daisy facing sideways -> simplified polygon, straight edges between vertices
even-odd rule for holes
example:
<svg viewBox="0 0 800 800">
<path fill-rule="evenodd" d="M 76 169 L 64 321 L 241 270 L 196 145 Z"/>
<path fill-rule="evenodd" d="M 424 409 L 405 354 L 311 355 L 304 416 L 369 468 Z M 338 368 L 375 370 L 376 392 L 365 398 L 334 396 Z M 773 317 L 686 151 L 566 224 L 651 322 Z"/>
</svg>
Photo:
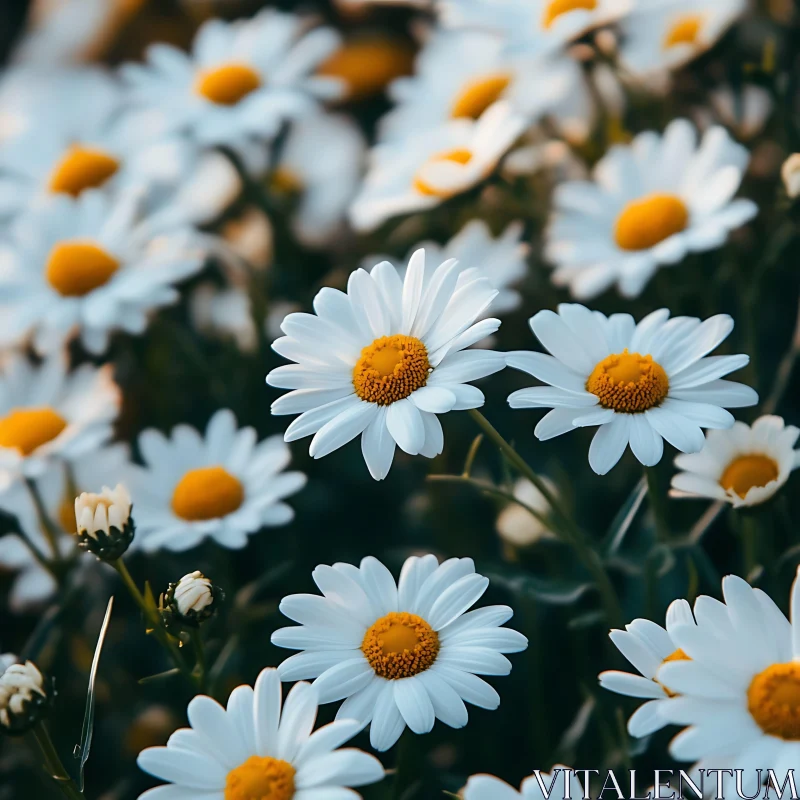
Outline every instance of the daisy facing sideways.
<svg viewBox="0 0 800 800">
<path fill-rule="evenodd" d="M 538 776 L 534 774 L 523 781 L 518 791 L 497 777 L 487 774 L 477 774 L 470 777 L 460 796 L 465 800 L 547 800 L 561 798 L 573 798 L 577 800 L 585 795 L 582 783 L 573 770 L 562 765 L 555 765 L 549 773 L 540 772 Z"/>
<path fill-rule="evenodd" d="M 688 253 L 709 251 L 724 245 L 729 233 L 757 215 L 757 205 L 748 199 L 734 199 L 749 161 L 749 151 L 732 140 L 723 127 L 709 128 L 698 145 L 696 128 L 686 120 L 674 120 L 661 136 L 651 131 L 638 135 L 630 145 L 614 146 L 595 166 L 592 181 L 571 181 L 558 186 L 554 196 L 554 210 L 546 234 L 545 256 L 554 266 L 553 283 L 568 287 L 576 299 L 593 298 L 615 284 L 625 297 L 637 297 L 660 267 L 678 264 Z"/>
<path fill-rule="evenodd" d="M 508 675 L 512 665 L 503 653 L 519 652 L 527 648 L 527 639 L 516 631 L 501 627 L 513 614 L 507 606 L 490 606 L 466 613 L 488 588 L 489 579 L 476 573 L 471 558 L 452 558 L 440 564 L 434 555 L 407 558 L 397 584 L 388 569 L 374 557 L 363 558 L 359 567 L 344 563 L 318 566 L 311 575 L 324 596 L 302 594 L 286 596 L 280 603 L 281 612 L 301 625 L 279 629 L 271 636 L 274 645 L 304 651 L 287 659 L 277 668 L 283 681 L 313 678 L 321 704 L 344 699 L 336 719 L 356 719 L 362 727 L 370 723 L 370 743 L 376 750 L 387 750 L 396 742 L 407 725 L 415 734 L 430 732 L 437 718 L 453 728 L 462 728 L 469 718 L 464 702 L 494 710 L 499 704 L 499 695 L 477 675 Z"/>
<path fill-rule="evenodd" d="M 704 447 L 699 453 L 679 455 L 675 460 L 676 466 L 682 471 L 673 477 L 671 497 L 700 497 L 726 501 L 736 508 L 757 505 L 770 499 L 787 481 L 792 471 L 800 465 L 800 450 L 794 450 L 800 431 L 796 426 L 786 426 L 782 417 L 767 415 L 756 420 L 752 427 L 738 420 L 728 431 L 710 431 Z"/>
<path fill-rule="evenodd" d="M 316 314 L 290 313 L 280 327 L 286 335 L 273 342 L 275 352 L 298 363 L 278 367 L 267 375 L 267 384 L 292 391 L 272 403 L 272 414 L 300 414 L 285 431 L 287 443 L 314 434 L 309 450 L 313 458 L 323 457 L 360 435 L 363 455 L 372 477 L 381 481 L 390 471 L 396 443 L 405 453 L 433 458 L 443 451 L 443 432 L 437 414 L 480 407 L 485 402 L 482 392 L 467 382 L 495 373 L 505 366 L 504 353 L 466 349 L 500 328 L 497 319 L 478 320 L 497 294 L 488 280 L 472 272 L 462 274 L 457 262 L 451 258 L 427 274 L 425 250 L 417 250 L 411 257 L 403 280 L 390 262 L 380 262 L 369 272 L 360 268 L 350 275 L 346 292 L 324 287 L 313 300 Z"/>
<path fill-rule="evenodd" d="M 635 456 L 645 466 L 655 465 L 662 459 L 664 438 L 682 453 L 698 453 L 706 443 L 702 428 L 731 428 L 735 418 L 725 409 L 756 405 L 758 394 L 748 386 L 720 378 L 749 364 L 748 355 L 706 356 L 724 341 L 733 329 L 733 321 L 728 315 L 717 315 L 705 321 L 689 317 L 670 318 L 667 308 L 655 311 L 636 324 L 629 314 L 615 314 L 609 317 L 576 304 L 560 304 L 557 312 L 542 310 L 529 320 L 532 330 L 549 354 L 525 351 L 508 353 L 507 365 L 531 374 L 547 385 L 519 390 L 508 396 L 510 406 L 519 409 L 551 408 L 536 426 L 535 435 L 543 441 L 581 427 L 599 426 L 590 446 L 588 463 L 601 476 L 615 466 L 629 445 Z"/>
<path fill-rule="evenodd" d="M 188 425 L 175 426 L 169 439 L 154 429 L 145 430 L 139 437 L 138 442 L 145 466 L 132 466 L 129 487 L 135 504 L 136 536 L 132 545 L 149 553 L 162 549 L 180 552 L 194 547 L 207 537 L 224 547 L 237 550 L 247 544 L 248 536 L 261 528 L 285 525 L 293 519 L 294 511 L 283 500 L 301 489 L 307 480 L 301 472 L 283 472 L 290 462 L 291 454 L 279 435 L 257 442 L 257 432 L 251 427 L 239 428 L 232 412 L 226 409 L 215 412 L 208 424 L 204 436 Z"/>
<path fill-rule="evenodd" d="M 149 747 L 140 753 L 137 762 L 142 770 L 171 784 L 150 789 L 139 796 L 139 800 L 272 800 L 332 800 L 336 798 L 360 798 L 359 794 L 346 788 L 363 786 L 382 780 L 385 771 L 377 758 L 354 748 L 340 748 L 360 730 L 358 724 L 351 720 L 335 721 L 313 732 L 318 706 L 317 691 L 305 682 L 295 685 L 282 703 L 281 682 L 275 669 L 267 668 L 260 673 L 254 688 L 243 684 L 232 691 L 225 708 L 211 698 L 203 695 L 195 697 L 188 705 L 187 714 L 190 726 L 174 732 L 164 747 Z"/>
</svg>

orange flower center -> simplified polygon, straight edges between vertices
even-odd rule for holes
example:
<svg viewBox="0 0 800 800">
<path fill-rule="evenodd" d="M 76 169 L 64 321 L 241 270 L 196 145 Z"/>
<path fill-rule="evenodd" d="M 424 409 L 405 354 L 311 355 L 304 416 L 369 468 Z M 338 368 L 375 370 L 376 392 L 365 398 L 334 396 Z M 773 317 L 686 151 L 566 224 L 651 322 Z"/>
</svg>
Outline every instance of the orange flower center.
<svg viewBox="0 0 800 800">
<path fill-rule="evenodd" d="M 391 612 L 375 622 L 367 631 L 362 642 L 361 648 L 371 666 L 377 675 L 390 680 L 414 676 L 426 670 L 434 664 L 439 651 L 439 637 L 426 621 L 416 615 L 405 612 Z"/>
<path fill-rule="evenodd" d="M 118 170 L 121 164 L 117 159 L 100 149 L 73 145 L 67 151 L 54 169 L 50 177 L 49 186 L 50 191 L 54 193 L 62 193 L 77 197 L 84 191 L 88 189 L 102 187 Z"/>
<path fill-rule="evenodd" d="M 748 690 L 748 708 L 753 718 L 765 734 L 771 735 L 785 740 L 794 741 L 800 740 L 800 662 L 792 662 L 780 664 L 773 664 L 753 678 Z"/>
<path fill-rule="evenodd" d="M 47 280 L 58 293 L 66 297 L 81 297 L 106 284 L 120 266 L 120 262 L 100 247 L 90 242 L 71 241 L 57 243 L 51 251 L 47 263 L 45 273 Z"/>
<path fill-rule="evenodd" d="M 55 439 L 67 426 L 67 422 L 61 415 L 51 408 L 47 407 L 39 408 L 13 408 L 8 415 L 0 419 L 0 447 L 15 449 L 24 456 L 29 455 L 41 446 Z"/>
<path fill-rule="evenodd" d="M 720 485 L 727 491 L 733 491 L 743 499 L 750 489 L 756 487 L 763 487 L 779 477 L 779 467 L 773 459 L 759 454 L 738 456 L 726 467 L 720 479 Z"/>
<path fill-rule="evenodd" d="M 219 105 L 231 106 L 235 105 L 252 92 L 259 88 L 262 83 L 261 76 L 247 64 L 229 63 L 212 70 L 202 72 L 198 77 L 195 88 L 199 94 L 209 101 Z"/>
<path fill-rule="evenodd" d="M 664 51 L 681 44 L 692 45 L 696 43 L 699 37 L 704 19 L 703 15 L 699 14 L 690 14 L 680 16 L 672 25 L 665 36 L 663 45 Z"/>
<path fill-rule="evenodd" d="M 615 241 L 622 250 L 637 251 L 649 249 L 675 234 L 679 233 L 685 229 L 689 220 L 689 211 L 681 199 L 674 195 L 654 193 L 625 206 L 617 219 L 615 229 Z"/>
<path fill-rule="evenodd" d="M 486 109 L 498 100 L 511 82 L 511 77 L 507 72 L 472 80 L 466 84 L 454 102 L 451 111 L 451 118 L 465 118 L 478 119 Z"/>
<path fill-rule="evenodd" d="M 679 648 L 662 660 L 662 665 L 670 662 L 684 660 L 692 660 L 682 649 Z M 654 678 L 655 682 L 659 684 L 669 697 L 675 697 L 676 693 L 673 692 Z"/>
<path fill-rule="evenodd" d="M 224 800 L 290 800 L 295 794 L 295 769 L 291 764 L 283 760 L 267 756 L 259 756 L 253 755 L 242 764 L 228 772 L 224 793 Z"/>
<path fill-rule="evenodd" d="M 237 510 L 244 500 L 244 489 L 240 481 L 220 466 L 211 466 L 188 471 L 181 479 L 173 491 L 172 508 L 176 515 L 186 520 L 193 521 L 216 519 L 226 516 Z"/>
<path fill-rule="evenodd" d="M 377 339 L 371 344 L 364 348 L 353 372 L 353 384 L 357 395 L 363 400 L 381 405 L 389 405 L 407 397 L 426 384 L 430 369 L 427 351 L 424 344 L 417 338 L 398 334 Z"/>
<path fill-rule="evenodd" d="M 601 406 L 623 413 L 641 413 L 660 404 L 667 396 L 669 389 L 669 380 L 663 368 L 648 355 L 629 353 L 627 349 L 620 354 L 612 354 L 597 364 L 587 380 L 586 389 L 599 398 Z"/>
<path fill-rule="evenodd" d="M 597 0 L 552 0 L 547 4 L 542 21 L 542 26 L 546 29 L 550 28 L 554 23 L 556 19 L 565 14 L 577 10 L 595 10 L 597 6 Z"/>
<path fill-rule="evenodd" d="M 464 148 L 460 148 L 438 154 L 430 158 L 426 165 L 432 163 L 443 161 L 449 161 L 464 165 L 471 161 L 473 154 L 469 149 Z M 418 170 L 413 182 L 413 186 L 415 190 L 425 195 L 446 198 L 450 196 L 450 193 L 432 186 L 421 175 L 422 170 Z"/>
</svg>

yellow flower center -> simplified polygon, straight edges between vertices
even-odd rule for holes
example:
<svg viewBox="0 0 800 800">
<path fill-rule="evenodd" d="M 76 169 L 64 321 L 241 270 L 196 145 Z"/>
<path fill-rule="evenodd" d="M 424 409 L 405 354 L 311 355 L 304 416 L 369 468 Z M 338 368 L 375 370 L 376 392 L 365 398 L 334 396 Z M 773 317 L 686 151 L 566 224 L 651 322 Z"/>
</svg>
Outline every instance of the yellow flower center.
<svg viewBox="0 0 800 800">
<path fill-rule="evenodd" d="M 269 181 L 270 189 L 279 194 L 297 194 L 301 193 L 304 187 L 303 181 L 296 172 L 286 167 L 281 166 L 272 171 Z"/>
<path fill-rule="evenodd" d="M 209 466 L 188 471 L 181 479 L 173 491 L 172 508 L 176 515 L 186 520 L 192 521 L 209 520 L 223 517 L 237 510 L 244 500 L 244 489 L 240 481 L 220 466 Z"/>
<path fill-rule="evenodd" d="M 625 206 L 617 219 L 615 227 L 615 241 L 622 250 L 635 251 L 650 249 L 671 236 L 685 230 L 689 220 L 689 211 L 681 199 L 675 195 L 654 193 Z"/>
<path fill-rule="evenodd" d="M 748 708 L 753 718 L 765 734 L 793 741 L 800 740 L 800 662 L 791 662 L 772 665 L 754 677 L 748 690 Z"/>
<path fill-rule="evenodd" d="M 733 491 L 743 499 L 750 489 L 756 487 L 763 487 L 778 478 L 779 468 L 776 462 L 771 458 L 758 454 L 738 456 L 725 469 L 720 479 L 720 485 L 727 491 Z"/>
<path fill-rule="evenodd" d="M 455 100 L 451 109 L 451 118 L 465 118 L 478 119 L 488 107 L 498 100 L 509 85 L 512 77 L 507 73 L 494 74 L 468 82 Z"/>
<path fill-rule="evenodd" d="M 120 163 L 117 159 L 100 149 L 73 145 L 67 151 L 55 167 L 50 177 L 49 188 L 51 192 L 68 194 L 77 198 L 84 190 L 100 187 L 118 171 Z"/>
<path fill-rule="evenodd" d="M 704 19 L 702 14 L 687 14 L 679 17 L 670 28 L 665 36 L 663 46 L 664 50 L 683 44 L 692 45 L 697 42 L 702 26 Z"/>
<path fill-rule="evenodd" d="M 472 159 L 473 153 L 468 149 L 464 148 L 460 148 L 438 154 L 430 158 L 427 164 L 443 161 L 450 161 L 464 165 L 468 163 Z M 430 185 L 421 175 L 421 169 L 416 175 L 413 182 L 413 186 L 415 190 L 425 195 L 446 198 L 450 196 L 449 192 L 438 189 Z"/>
<path fill-rule="evenodd" d="M 361 648 L 371 666 L 377 675 L 387 679 L 407 678 L 418 674 L 430 668 L 436 660 L 439 650 L 439 637 L 426 621 L 416 615 L 405 612 L 391 612 L 375 622 L 367 631 L 362 642 Z"/>
<path fill-rule="evenodd" d="M 237 104 L 245 97 L 260 87 L 262 83 L 261 76 L 247 64 L 229 63 L 212 70 L 202 72 L 198 77 L 195 88 L 198 93 L 209 101 L 219 105 L 232 106 Z"/>
<path fill-rule="evenodd" d="M 413 63 L 413 52 L 403 43 L 383 37 L 376 37 L 347 42 L 319 66 L 317 74 L 324 77 L 338 78 L 346 84 L 347 99 L 353 101 L 364 99 L 379 93 L 394 79 L 412 73 Z"/>
<path fill-rule="evenodd" d="M 120 266 L 120 262 L 100 247 L 90 242 L 73 241 L 57 243 L 51 251 L 47 263 L 45 273 L 47 280 L 58 293 L 66 297 L 81 297 L 106 284 Z"/>
<path fill-rule="evenodd" d="M 295 769 L 287 761 L 267 756 L 258 756 L 254 755 L 228 773 L 224 793 L 224 800 L 290 800 L 295 792 Z"/>
<path fill-rule="evenodd" d="M 670 662 L 684 660 L 692 660 L 682 649 L 679 648 L 662 660 L 662 665 Z M 669 697 L 675 697 L 676 693 L 673 692 L 654 678 L 654 681 L 659 684 Z"/>
<path fill-rule="evenodd" d="M 426 384 L 430 369 L 427 350 L 422 342 L 414 337 L 398 334 L 377 339 L 362 349 L 360 357 L 353 370 L 353 383 L 356 393 L 362 400 L 380 405 L 389 405 L 407 397 Z"/>
<path fill-rule="evenodd" d="M 24 456 L 29 455 L 38 448 L 56 438 L 67 426 L 67 422 L 61 415 L 51 408 L 47 407 L 39 408 L 15 408 L 7 415 L 0 419 L 0 447 L 15 449 Z"/>
<path fill-rule="evenodd" d="M 648 355 L 629 353 L 626 348 L 622 353 L 609 356 L 597 364 L 587 380 L 586 389 L 599 398 L 602 407 L 625 413 L 641 413 L 660 404 L 667 396 L 669 389 L 669 380 L 663 368 Z"/>
<path fill-rule="evenodd" d="M 597 0 L 552 0 L 547 4 L 542 21 L 542 26 L 546 29 L 551 27 L 557 18 L 564 14 L 577 10 L 595 10 L 597 5 Z"/>
</svg>

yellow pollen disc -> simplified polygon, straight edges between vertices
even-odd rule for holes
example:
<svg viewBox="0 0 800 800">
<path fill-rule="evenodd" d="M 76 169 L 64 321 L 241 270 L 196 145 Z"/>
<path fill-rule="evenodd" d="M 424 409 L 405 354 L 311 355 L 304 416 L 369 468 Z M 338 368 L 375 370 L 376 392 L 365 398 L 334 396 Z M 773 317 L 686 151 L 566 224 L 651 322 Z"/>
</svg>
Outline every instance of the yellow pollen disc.
<svg viewBox="0 0 800 800">
<path fill-rule="evenodd" d="M 451 118 L 465 118 L 478 119 L 486 109 L 499 99 L 510 83 L 512 77 L 506 73 L 488 76 L 468 82 L 463 88 L 453 104 L 451 111 Z"/>
<path fill-rule="evenodd" d="M 357 395 L 363 400 L 381 405 L 389 405 L 405 398 L 426 384 L 430 369 L 427 351 L 424 344 L 417 338 L 398 334 L 377 339 L 362 350 L 360 357 L 353 370 L 353 384 Z"/>
<path fill-rule="evenodd" d="M 424 619 L 416 615 L 405 612 L 391 612 L 374 623 L 367 631 L 362 642 L 361 648 L 371 666 L 377 675 L 387 679 L 407 678 L 418 674 L 430 668 L 436 660 L 439 650 L 439 636 Z"/>
<path fill-rule="evenodd" d="M 688 209 L 681 199 L 674 195 L 654 193 L 627 205 L 617 218 L 614 235 L 617 244 L 622 250 L 635 251 L 650 249 L 671 236 L 685 230 L 689 220 Z"/>
<path fill-rule="evenodd" d="M 413 51 L 403 43 L 382 37 L 377 37 L 347 42 L 320 65 L 317 74 L 324 77 L 338 78 L 346 84 L 347 99 L 351 101 L 361 100 L 377 94 L 383 90 L 387 84 L 398 77 L 410 74 L 413 70 Z"/>
<path fill-rule="evenodd" d="M 546 7 L 542 22 L 543 27 L 547 29 L 551 27 L 557 18 L 564 14 L 577 10 L 595 10 L 597 5 L 597 0 L 551 0 Z"/>
<path fill-rule="evenodd" d="M 39 408 L 15 408 L 6 416 L 0 419 L 0 447 L 15 449 L 26 457 L 41 446 L 55 439 L 67 426 L 67 421 L 59 414 L 51 408 L 47 407 Z"/>
<path fill-rule="evenodd" d="M 270 187 L 274 192 L 281 194 L 297 194 L 301 193 L 304 187 L 303 182 L 299 176 L 293 171 L 286 167 L 278 167 L 271 173 L 269 181 Z"/>
<path fill-rule="evenodd" d="M 196 91 L 202 96 L 208 100 L 219 105 L 231 106 L 235 105 L 252 92 L 259 88 L 262 82 L 259 74 L 248 65 L 236 63 L 230 63 L 209 71 L 201 73 L 196 82 Z"/>
<path fill-rule="evenodd" d="M 240 481 L 220 466 L 211 466 L 188 471 L 180 480 L 174 490 L 171 505 L 175 514 L 186 520 L 195 521 L 221 518 L 237 510 L 244 500 L 244 490 Z"/>
<path fill-rule="evenodd" d="M 681 16 L 670 28 L 664 39 L 663 47 L 665 51 L 680 44 L 692 45 L 697 43 L 704 19 L 702 14 L 690 14 Z"/>
<path fill-rule="evenodd" d="M 227 774 L 223 800 L 290 800 L 295 792 L 295 769 L 287 761 L 267 756 L 253 756 Z"/>
<path fill-rule="evenodd" d="M 756 487 L 763 487 L 779 477 L 779 467 L 773 459 L 759 454 L 738 456 L 727 466 L 720 479 L 720 485 L 727 491 L 732 490 L 743 499 L 750 489 Z"/>
<path fill-rule="evenodd" d="M 459 164 L 466 165 L 472 158 L 472 152 L 464 148 L 448 151 L 434 156 L 426 163 L 434 163 L 442 161 L 451 161 Z M 450 194 L 433 187 L 422 178 L 419 170 L 413 181 L 413 188 L 422 194 L 446 198 Z"/>
<path fill-rule="evenodd" d="M 682 649 L 679 648 L 662 660 L 662 665 L 670 662 L 684 660 L 692 660 Z M 662 684 L 656 679 L 654 679 L 664 690 L 668 696 L 673 697 L 677 694 L 673 692 L 668 688 Z"/>
<path fill-rule="evenodd" d="M 51 192 L 68 194 L 74 197 L 78 196 L 87 189 L 100 187 L 119 170 L 120 163 L 116 158 L 98 149 L 73 145 L 66 153 L 58 163 L 51 174 L 49 182 L 49 188 Z"/>
<path fill-rule="evenodd" d="M 51 251 L 47 263 L 45 273 L 47 280 L 58 293 L 66 297 L 81 297 L 106 284 L 118 269 L 120 264 L 116 259 L 100 247 L 90 242 L 73 241 L 57 243 Z"/>
<path fill-rule="evenodd" d="M 781 664 L 773 664 L 752 679 L 748 692 L 748 708 L 753 718 L 765 734 L 775 736 L 787 740 L 800 740 L 800 662 L 790 662 Z"/>
<path fill-rule="evenodd" d="M 620 354 L 612 354 L 596 365 L 586 383 L 586 389 L 599 398 L 601 406 L 623 413 L 641 413 L 660 404 L 667 396 L 669 389 L 669 380 L 663 368 L 648 355 L 632 354 L 626 349 Z"/>
</svg>

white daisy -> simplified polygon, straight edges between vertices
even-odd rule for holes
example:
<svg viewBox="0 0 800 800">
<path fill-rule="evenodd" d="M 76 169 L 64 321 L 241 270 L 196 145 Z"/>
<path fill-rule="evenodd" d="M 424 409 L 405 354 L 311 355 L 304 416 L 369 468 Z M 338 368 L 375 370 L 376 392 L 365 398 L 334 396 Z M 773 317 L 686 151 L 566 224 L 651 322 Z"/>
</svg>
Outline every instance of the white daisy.
<svg viewBox="0 0 800 800">
<path fill-rule="evenodd" d="M 619 461 L 629 443 L 638 461 L 649 467 L 659 462 L 663 453 L 663 438 L 683 453 L 698 453 L 706 443 L 702 428 L 730 428 L 735 420 L 726 409 L 756 405 L 759 396 L 751 387 L 719 378 L 745 366 L 750 361 L 748 355 L 708 356 L 733 330 L 733 321 L 728 315 L 717 315 L 703 322 L 696 318 L 678 316 L 670 320 L 667 308 L 655 311 L 636 324 L 629 314 L 615 314 L 609 317 L 576 304 L 560 304 L 557 313 L 543 309 L 530 320 L 531 329 L 550 354 L 522 351 L 507 354 L 508 365 L 533 375 L 548 386 L 521 389 L 508 396 L 512 408 L 553 408 L 537 425 L 534 433 L 542 442 L 579 427 L 599 426 L 589 450 L 589 463 L 596 474 L 605 474 Z"/>
<path fill-rule="evenodd" d="M 620 49 L 620 59 L 625 68 L 634 74 L 645 75 L 667 69 L 676 69 L 709 49 L 747 9 L 747 0 L 648 0 L 636 4 L 621 23 L 622 45 Z"/>
<path fill-rule="evenodd" d="M 269 139 L 277 134 L 283 122 L 314 108 L 314 97 L 332 97 L 340 92 L 340 82 L 311 74 L 314 68 L 336 49 L 340 38 L 331 28 L 313 27 L 311 19 L 267 8 L 251 19 L 228 22 L 213 18 L 202 25 L 195 38 L 191 55 L 164 43 L 149 46 L 146 65 L 128 64 L 122 68 L 122 76 L 130 86 L 132 102 L 137 106 L 158 108 L 167 115 L 173 130 L 188 131 L 201 143 L 235 145 L 250 138 Z"/>
<path fill-rule="evenodd" d="M 377 144 L 370 153 L 370 166 L 359 193 L 350 207 L 350 222 L 358 232 L 372 230 L 390 218 L 402 214 L 430 209 L 485 180 L 495 169 L 502 157 L 525 128 L 525 121 L 505 100 L 491 105 L 477 120 L 465 118 L 453 119 L 435 129 L 421 131 L 401 141 Z"/>
<path fill-rule="evenodd" d="M 258 343 L 257 331 L 253 319 L 250 295 L 244 287 L 236 286 L 222 288 L 210 282 L 204 282 L 196 287 L 189 299 L 189 306 L 192 322 L 197 331 L 205 335 L 224 339 L 231 338 L 242 352 L 254 353 Z"/>
<path fill-rule="evenodd" d="M 15 262 L 0 278 L 5 328 L 0 342 L 14 343 L 32 333 L 36 349 L 41 353 L 54 352 L 78 334 L 87 350 L 100 355 L 108 346 L 110 333 L 117 330 L 140 335 L 146 327 L 150 310 L 175 302 L 179 296 L 175 284 L 200 270 L 205 262 L 191 229 L 177 230 L 153 240 L 145 229 L 147 225 L 138 219 L 138 199 L 128 194 L 113 200 L 99 192 L 88 192 L 76 200 L 60 196 L 46 207 L 19 218 L 9 230 Z"/>
<path fill-rule="evenodd" d="M 763 130 L 774 109 L 774 101 L 771 93 L 763 87 L 749 82 L 736 91 L 731 85 L 726 85 L 709 93 L 710 103 L 720 121 L 732 130 L 739 139 L 746 141 L 754 138 Z"/>
<path fill-rule="evenodd" d="M 513 486 L 513 496 L 520 502 L 516 503 L 510 502 L 499 514 L 496 523 L 496 530 L 503 541 L 515 547 L 525 547 L 552 535 L 549 525 L 533 516 L 529 509 L 533 510 L 546 520 L 551 510 L 547 501 L 538 488 L 529 480 L 521 478 Z M 541 478 L 554 496 L 558 494 L 557 489 L 549 479 L 543 476 Z"/>
<path fill-rule="evenodd" d="M 229 410 L 220 410 L 213 415 L 203 436 L 193 428 L 183 424 L 174 428 L 170 438 L 151 428 L 139 435 L 138 443 L 145 467 L 134 466 L 129 484 L 135 510 L 136 534 L 132 547 L 149 553 L 162 549 L 181 551 L 192 548 L 208 537 L 227 548 L 236 549 L 246 546 L 248 536 L 262 528 L 284 525 L 293 520 L 294 510 L 282 500 L 302 489 L 307 479 L 301 472 L 282 472 L 290 461 L 290 452 L 279 436 L 272 436 L 258 443 L 256 431 L 252 427 L 238 428 L 234 414 Z"/>
<path fill-rule="evenodd" d="M 112 425 L 118 414 L 121 403 L 121 394 L 113 379 L 111 364 L 96 368 L 86 363 L 69 374 L 66 356 L 56 353 L 36 367 L 21 355 L 11 356 L 0 365 L 0 490 L 19 474 L 29 477 L 40 476 L 55 460 L 72 462 L 99 447 L 113 436 Z"/>
<path fill-rule="evenodd" d="M 787 481 L 792 471 L 800 465 L 800 450 L 794 450 L 800 431 L 796 426 L 786 426 L 782 417 L 769 415 L 758 418 L 751 427 L 738 420 L 729 431 L 709 431 L 704 448 L 699 453 L 680 455 L 675 459 L 676 466 L 683 471 L 673 476 L 671 495 L 675 497 L 702 497 L 725 501 L 738 508 L 760 504 L 770 499 Z"/>
<path fill-rule="evenodd" d="M 545 800 L 564 798 L 572 798 L 576 800 L 584 796 L 584 788 L 574 771 L 562 765 L 555 765 L 550 773 L 540 772 L 538 778 L 534 774 L 523 781 L 518 791 L 497 777 L 487 774 L 471 775 L 462 792 L 463 800 Z"/>
<path fill-rule="evenodd" d="M 381 262 L 369 272 L 359 268 L 350 275 L 346 293 L 325 287 L 314 298 L 315 314 L 289 313 L 281 327 L 286 335 L 273 342 L 275 352 L 298 363 L 277 367 L 266 378 L 271 386 L 294 390 L 272 403 L 272 414 L 300 414 L 285 431 L 287 443 L 314 434 L 309 451 L 313 458 L 322 458 L 361 434 L 362 452 L 372 477 L 380 481 L 390 472 L 396 444 L 407 453 L 432 458 L 443 451 L 443 430 L 436 414 L 480 407 L 485 400 L 481 391 L 467 383 L 498 371 L 505 366 L 504 354 L 483 350 L 465 350 L 499 328 L 500 320 L 488 319 L 475 323 L 497 294 L 487 279 L 471 273 L 463 274 L 453 259 L 438 266 L 426 284 L 425 250 L 417 250 L 412 256 L 403 280 L 390 262 Z"/>
<path fill-rule="evenodd" d="M 283 681 L 313 678 L 321 704 L 347 698 L 339 709 L 337 719 L 356 719 L 362 727 L 371 722 L 370 741 L 375 750 L 388 750 L 398 739 L 407 725 L 417 735 L 431 731 L 436 718 L 456 729 L 467 724 L 465 701 L 492 710 L 500 704 L 496 691 L 476 675 L 507 675 L 512 665 L 502 653 L 520 652 L 527 647 L 527 639 L 519 632 L 501 627 L 513 614 L 507 606 L 492 606 L 464 613 L 484 594 L 490 580 L 476 573 L 471 558 L 452 558 L 440 564 L 434 554 L 406 559 L 397 585 L 389 570 L 373 556 L 363 559 L 359 567 L 342 563 L 318 566 L 311 575 L 325 597 L 303 594 L 286 596 L 279 606 L 284 614 L 301 625 L 276 630 L 271 639 L 278 646 L 304 651 L 285 660 L 277 669 Z"/>
<path fill-rule="evenodd" d="M 149 747 L 140 753 L 137 762 L 141 769 L 171 784 L 150 789 L 139 796 L 139 800 L 291 800 L 333 800 L 337 798 L 361 798 L 347 787 L 358 787 L 380 781 L 384 776 L 383 766 L 375 757 L 354 748 L 338 749 L 358 731 L 358 724 L 351 720 L 335 721 L 312 733 L 318 706 L 317 690 L 304 682 L 292 688 L 283 704 L 281 686 L 276 670 L 268 668 L 260 672 L 254 688 L 243 684 L 232 691 L 225 709 L 212 698 L 203 695 L 193 698 L 186 710 L 190 727 L 175 730 L 164 747 Z"/>
<path fill-rule="evenodd" d="M 320 248 L 330 243 L 344 229 L 347 209 L 359 186 L 362 173 L 366 142 L 358 126 L 348 116 L 318 112 L 293 122 L 281 148 L 279 159 L 272 174 L 271 190 L 297 196 L 297 207 L 292 216 L 292 228 L 299 241 L 308 247 Z"/>
<path fill-rule="evenodd" d="M 8 490 L 0 494 L 0 508 L 15 517 L 28 544 L 15 532 L 0 538 L 0 567 L 17 573 L 10 591 L 9 600 L 12 610 L 21 611 L 45 602 L 56 592 L 57 586 L 51 572 L 43 566 L 42 560 L 52 561 L 55 555 L 50 542 L 43 532 L 37 510 L 29 491 L 23 482 L 17 480 Z M 127 444 L 117 443 L 94 450 L 86 457 L 78 459 L 70 465 L 56 464 L 34 480 L 46 514 L 59 532 L 56 541 L 59 557 L 67 558 L 74 554 L 76 526 L 74 502 L 76 496 L 85 491 L 97 491 L 106 482 L 115 483 L 126 479 L 130 464 Z M 36 549 L 39 557 L 30 551 L 30 545 Z"/>
<path fill-rule="evenodd" d="M 628 732 L 637 737 L 647 736 L 669 724 L 659 713 L 666 700 L 674 695 L 658 682 L 656 675 L 663 664 L 678 660 L 685 660 L 689 657 L 676 645 L 669 633 L 676 624 L 694 624 L 690 606 L 684 599 L 672 603 L 667 613 L 666 630 L 648 619 L 636 619 L 626 626 L 626 630 L 612 630 L 609 635 L 612 641 L 622 654 L 638 671 L 639 675 L 613 670 L 603 672 L 598 675 L 601 687 L 622 695 L 646 700 L 628 720 Z"/>
<path fill-rule="evenodd" d="M 660 713 L 668 722 L 688 726 L 670 744 L 670 754 L 678 760 L 699 760 L 743 769 L 745 775 L 755 775 L 755 769 L 773 769 L 781 781 L 800 761 L 800 579 L 794 581 L 791 600 L 791 624 L 767 594 L 735 576 L 727 576 L 723 581 L 724 604 L 707 596 L 698 597 L 693 608 L 697 625 L 689 623 L 674 626 L 671 633 L 673 639 L 691 660 L 668 663 L 659 669 L 658 680 L 677 695 L 665 703 Z"/>
<path fill-rule="evenodd" d="M 545 257 L 554 264 L 553 283 L 569 287 L 574 298 L 591 299 L 615 284 L 625 297 L 637 297 L 660 266 L 677 265 L 689 252 L 702 252 L 721 247 L 729 233 L 757 215 L 757 205 L 748 199 L 734 199 L 749 161 L 748 150 L 734 142 L 722 127 L 708 129 L 698 147 L 696 130 L 687 120 L 675 120 L 667 128 L 662 138 L 653 132 L 642 133 L 629 145 L 613 147 L 595 166 L 592 181 L 573 181 L 559 185 L 554 196 L 554 210 L 546 235 Z"/>
</svg>

